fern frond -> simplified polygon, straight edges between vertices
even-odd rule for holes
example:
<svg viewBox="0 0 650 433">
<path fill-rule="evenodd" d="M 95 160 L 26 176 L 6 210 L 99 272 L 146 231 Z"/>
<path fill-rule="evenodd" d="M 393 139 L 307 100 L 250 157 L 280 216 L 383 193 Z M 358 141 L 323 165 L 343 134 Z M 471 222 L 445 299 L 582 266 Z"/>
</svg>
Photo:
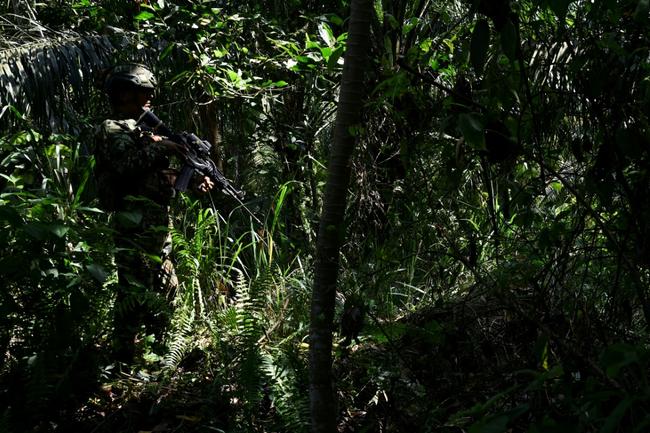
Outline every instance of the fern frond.
<svg viewBox="0 0 650 433">
<path fill-rule="evenodd" d="M 192 341 L 191 335 L 194 327 L 195 313 L 193 292 L 180 286 L 178 293 L 182 298 L 177 307 L 172 320 L 172 324 L 168 339 L 168 352 L 164 358 L 163 365 L 167 367 L 176 368 L 190 348 Z"/>
<path fill-rule="evenodd" d="M 279 349 L 272 350 L 262 353 L 262 368 L 266 377 L 266 381 L 269 385 L 270 389 L 270 396 L 272 403 L 276 410 L 283 428 L 288 431 L 297 432 L 307 432 L 309 429 L 309 402 L 307 390 L 300 388 L 295 370 L 286 361 L 286 355 Z"/>
</svg>

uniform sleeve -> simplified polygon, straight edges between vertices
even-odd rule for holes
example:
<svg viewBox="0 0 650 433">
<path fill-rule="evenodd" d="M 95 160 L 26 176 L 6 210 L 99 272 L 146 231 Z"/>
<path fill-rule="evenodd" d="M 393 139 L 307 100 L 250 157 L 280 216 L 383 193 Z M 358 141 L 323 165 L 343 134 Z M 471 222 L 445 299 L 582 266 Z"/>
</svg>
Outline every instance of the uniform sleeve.
<svg viewBox="0 0 650 433">
<path fill-rule="evenodd" d="M 105 162 L 110 164 L 114 173 L 118 175 L 129 175 L 157 168 L 165 159 L 165 149 L 159 142 L 138 141 L 138 133 L 135 129 L 135 121 L 130 119 L 121 121 L 107 120 L 102 124 L 99 131 L 98 150 Z"/>
</svg>

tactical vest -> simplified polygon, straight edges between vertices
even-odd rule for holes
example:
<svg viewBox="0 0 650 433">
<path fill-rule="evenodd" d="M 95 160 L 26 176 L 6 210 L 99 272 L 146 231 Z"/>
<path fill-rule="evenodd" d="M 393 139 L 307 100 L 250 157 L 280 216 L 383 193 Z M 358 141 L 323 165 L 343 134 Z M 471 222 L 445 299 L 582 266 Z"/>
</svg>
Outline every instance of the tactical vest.
<svg viewBox="0 0 650 433">
<path fill-rule="evenodd" d="M 169 158 L 160 151 L 155 154 L 146 156 L 149 160 L 138 159 L 136 152 L 150 142 L 136 127 L 135 119 L 117 120 L 108 120 L 104 122 L 97 132 L 95 151 L 96 164 L 95 171 L 99 201 L 103 209 L 110 211 L 123 210 L 129 207 L 124 197 L 131 196 L 142 196 L 161 205 L 167 205 L 174 193 L 170 178 Z M 110 146 L 119 146 L 124 152 L 117 152 Z"/>
</svg>

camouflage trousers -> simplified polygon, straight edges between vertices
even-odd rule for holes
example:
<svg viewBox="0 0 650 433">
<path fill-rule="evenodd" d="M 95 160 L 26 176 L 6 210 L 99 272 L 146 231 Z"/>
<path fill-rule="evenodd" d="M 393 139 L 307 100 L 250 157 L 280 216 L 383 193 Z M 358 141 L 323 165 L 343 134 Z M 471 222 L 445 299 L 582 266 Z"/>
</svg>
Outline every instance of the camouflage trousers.
<svg viewBox="0 0 650 433">
<path fill-rule="evenodd" d="M 135 356 L 137 341 L 147 336 L 154 335 L 156 344 L 161 345 L 171 314 L 170 302 L 178 285 L 171 254 L 172 246 L 169 214 L 166 207 L 159 206 L 135 207 L 115 214 L 113 222 L 114 233 L 114 241 L 116 249 L 115 258 L 118 274 L 114 312 L 114 350 L 118 360 L 131 361 Z"/>
</svg>

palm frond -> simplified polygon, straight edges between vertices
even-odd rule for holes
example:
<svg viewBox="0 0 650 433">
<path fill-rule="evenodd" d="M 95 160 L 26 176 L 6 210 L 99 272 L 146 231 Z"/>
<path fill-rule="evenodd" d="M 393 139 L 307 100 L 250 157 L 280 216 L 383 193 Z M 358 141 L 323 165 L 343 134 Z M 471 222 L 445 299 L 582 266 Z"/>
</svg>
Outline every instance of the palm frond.
<svg viewBox="0 0 650 433">
<path fill-rule="evenodd" d="M 0 17 L 0 80 L 0 122 L 6 127 L 15 126 L 15 121 L 10 118 L 6 107 L 11 106 L 21 115 L 31 118 L 36 125 L 44 130 L 56 132 L 76 132 L 71 120 L 79 118 L 79 110 L 87 110 L 95 79 L 99 71 L 109 66 L 112 54 L 115 50 L 114 44 L 106 35 L 88 34 L 79 34 L 72 32 L 57 32 L 43 26 L 33 19 L 12 14 Z"/>
</svg>

